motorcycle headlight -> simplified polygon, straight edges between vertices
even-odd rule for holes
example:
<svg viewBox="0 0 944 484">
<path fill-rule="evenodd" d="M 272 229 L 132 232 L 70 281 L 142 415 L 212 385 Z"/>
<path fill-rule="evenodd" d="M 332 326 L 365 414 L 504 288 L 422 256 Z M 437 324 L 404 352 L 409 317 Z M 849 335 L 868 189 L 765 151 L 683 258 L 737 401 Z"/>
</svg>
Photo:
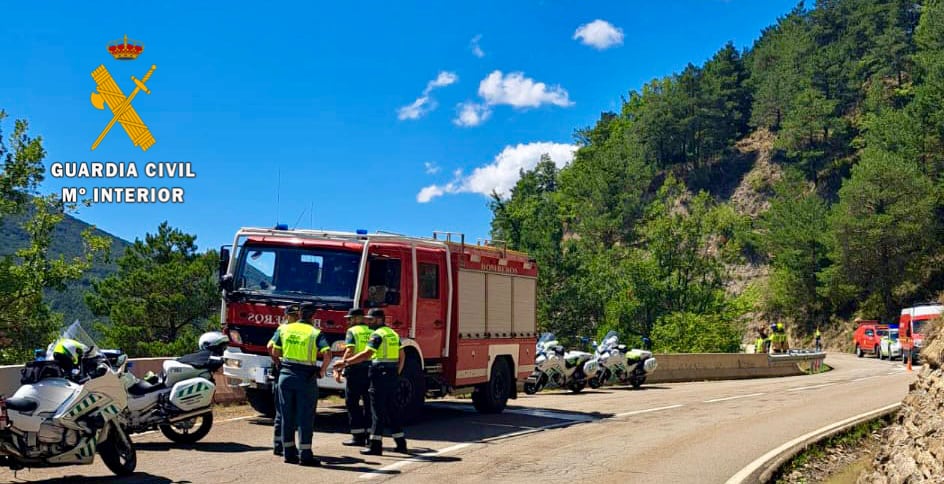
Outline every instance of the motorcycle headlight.
<svg viewBox="0 0 944 484">
<path fill-rule="evenodd" d="M 229 333 L 229 337 L 232 342 L 236 344 L 242 344 L 241 336 L 238 330 L 230 330 Z"/>
<path fill-rule="evenodd" d="M 539 365 L 545 362 L 547 359 L 545 355 L 541 354 L 535 360 L 535 364 Z"/>
</svg>

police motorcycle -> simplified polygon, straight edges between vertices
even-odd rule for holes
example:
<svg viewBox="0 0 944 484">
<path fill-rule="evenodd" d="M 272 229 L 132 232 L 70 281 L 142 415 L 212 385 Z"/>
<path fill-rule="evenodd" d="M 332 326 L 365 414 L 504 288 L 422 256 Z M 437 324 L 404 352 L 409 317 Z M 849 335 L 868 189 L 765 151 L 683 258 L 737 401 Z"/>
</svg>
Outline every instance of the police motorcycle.
<svg viewBox="0 0 944 484">
<path fill-rule="evenodd" d="M 592 353 L 580 351 L 565 351 L 556 339 L 553 333 L 542 333 L 536 345 L 535 362 L 535 370 L 525 381 L 523 390 L 528 394 L 534 394 L 549 386 L 569 389 L 577 394 L 585 388 L 590 377 L 596 377 L 599 367 L 594 363 L 588 364 L 592 358 Z"/>
<path fill-rule="evenodd" d="M 596 349 L 593 360 L 600 366 L 600 377 L 588 382 L 592 389 L 610 383 L 628 384 L 635 388 L 639 388 L 646 380 L 647 376 L 657 368 L 657 362 L 651 351 L 636 349 L 628 349 L 626 345 L 620 344 L 618 334 L 614 331 L 609 331 L 598 346 L 595 342 Z"/>
<path fill-rule="evenodd" d="M 223 364 L 222 356 L 229 338 L 219 332 L 209 332 L 202 335 L 199 341 L 199 351 L 176 359 L 163 361 L 161 374 L 150 373 L 140 380 L 128 370 L 126 360 L 118 367 L 122 383 L 128 394 L 127 431 L 132 434 L 157 429 L 170 440 L 177 443 L 192 444 L 202 439 L 209 433 L 213 424 L 212 403 L 215 387 L 213 375 Z M 121 355 L 120 350 L 112 354 Z"/>
<path fill-rule="evenodd" d="M 5 399 L 0 395 L 0 466 L 12 469 L 54 467 L 92 464 L 96 451 L 110 471 L 120 476 L 131 475 L 136 467 L 136 451 L 130 438 L 123 429 L 123 420 L 127 405 L 127 397 L 118 375 L 77 320 L 62 332 L 60 336 L 45 352 L 38 350 L 36 360 L 27 363 L 22 371 L 21 385 L 11 398 Z M 72 358 L 53 352 L 59 343 L 76 348 L 72 340 L 85 346 L 76 364 Z"/>
</svg>

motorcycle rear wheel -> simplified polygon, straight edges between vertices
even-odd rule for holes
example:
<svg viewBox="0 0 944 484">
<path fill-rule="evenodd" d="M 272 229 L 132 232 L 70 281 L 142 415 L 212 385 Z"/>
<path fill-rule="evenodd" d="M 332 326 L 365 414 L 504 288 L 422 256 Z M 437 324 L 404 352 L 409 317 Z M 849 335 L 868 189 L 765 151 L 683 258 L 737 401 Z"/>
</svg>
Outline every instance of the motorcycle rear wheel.
<svg viewBox="0 0 944 484">
<path fill-rule="evenodd" d="M 213 424 L 213 413 L 207 413 L 176 424 L 165 424 L 159 426 L 161 432 L 170 440 L 176 443 L 191 444 L 196 443 L 207 435 L 211 429 Z M 194 421 L 191 426 L 179 425 L 200 419 L 199 426 Z"/>
<path fill-rule="evenodd" d="M 127 476 L 133 474 L 136 468 L 136 451 L 130 437 L 126 435 L 127 441 L 130 445 L 126 445 L 124 440 L 120 437 L 115 429 L 113 429 L 108 439 L 98 445 L 98 451 L 102 460 L 108 469 L 118 476 Z"/>
<path fill-rule="evenodd" d="M 580 381 L 578 382 L 574 382 L 569 385 L 569 389 L 574 393 L 579 393 L 584 389 L 586 385 L 586 381 Z"/>
</svg>

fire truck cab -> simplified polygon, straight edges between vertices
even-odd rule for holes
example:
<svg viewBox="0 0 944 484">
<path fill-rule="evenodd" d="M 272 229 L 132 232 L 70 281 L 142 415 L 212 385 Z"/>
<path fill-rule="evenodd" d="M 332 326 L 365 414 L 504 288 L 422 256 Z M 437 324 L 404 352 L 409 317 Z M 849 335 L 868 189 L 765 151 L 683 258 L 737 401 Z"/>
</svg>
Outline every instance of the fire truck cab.
<svg viewBox="0 0 944 484">
<path fill-rule="evenodd" d="M 475 407 L 481 412 L 502 412 L 509 398 L 516 398 L 519 384 L 533 371 L 536 336 L 536 264 L 527 255 L 491 245 L 468 245 L 461 234 L 437 232 L 429 238 L 383 233 L 289 230 L 283 225 L 274 229 L 242 228 L 237 233 L 232 246 L 221 248 L 220 284 L 223 297 L 221 315 L 223 330 L 230 339 L 230 349 L 224 354 L 224 373 L 231 385 L 243 386 L 252 407 L 265 415 L 274 415 L 271 369 L 273 365 L 265 346 L 282 320 L 285 305 L 309 301 L 317 307 L 312 322 L 325 333 L 331 345 L 332 363 L 343 355 L 347 311 L 353 307 L 384 309 L 387 325 L 399 333 L 407 358 L 399 386 L 401 410 L 411 419 L 419 413 L 426 398 L 471 391 Z M 345 384 L 336 382 L 330 369 L 318 383 L 321 393 L 342 392 Z"/>
<path fill-rule="evenodd" d="M 902 354 L 902 360 L 907 363 L 909 357 L 914 365 L 919 359 L 920 351 L 923 346 L 928 321 L 939 318 L 944 311 L 944 305 L 937 303 L 925 303 L 908 308 L 902 309 L 899 321 L 899 337 Z"/>
</svg>

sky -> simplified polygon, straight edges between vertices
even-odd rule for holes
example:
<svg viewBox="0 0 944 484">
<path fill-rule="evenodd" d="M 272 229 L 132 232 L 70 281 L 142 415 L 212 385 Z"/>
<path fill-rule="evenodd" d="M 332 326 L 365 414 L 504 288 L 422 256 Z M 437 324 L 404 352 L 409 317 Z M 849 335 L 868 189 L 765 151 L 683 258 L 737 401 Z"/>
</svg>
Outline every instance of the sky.
<svg viewBox="0 0 944 484">
<path fill-rule="evenodd" d="M 42 193 L 61 193 L 63 187 L 180 187 L 185 191 L 183 204 L 99 204 L 81 208 L 75 216 L 123 239 L 143 238 L 163 221 L 196 236 L 201 250 L 229 244 L 240 226 L 275 226 L 337 230 L 383 230 L 425 236 L 436 230 L 463 232 L 468 242 L 490 236 L 489 192 L 508 193 L 522 168 L 531 168 L 544 152 L 562 167 L 572 156 L 575 130 L 593 125 L 603 111 L 618 111 L 621 97 L 651 79 L 680 71 L 689 62 L 701 64 L 728 41 L 743 49 L 796 4 L 794 0 L 565 1 L 484 1 L 472 2 L 156 2 L 98 9 L 81 2 L 19 2 L 6 6 L 0 36 L 0 107 L 10 116 L 2 125 L 6 137 L 12 130 L 12 118 L 27 118 L 32 135 L 42 136 L 47 155 Z M 156 69 L 131 104 L 157 142 L 142 152 L 116 123 L 94 152 L 89 147 L 113 117 L 109 109 L 97 110 L 89 100 L 96 87 L 90 72 L 103 64 L 127 96 L 153 64 Z M 140 172 L 137 179 L 54 178 L 48 170 L 56 162 L 133 162 Z M 142 173 L 147 162 L 189 162 L 195 178 L 153 179 Z M 126 36 L 143 44 L 143 53 L 133 61 L 115 60 L 105 46 Z"/>
</svg>

